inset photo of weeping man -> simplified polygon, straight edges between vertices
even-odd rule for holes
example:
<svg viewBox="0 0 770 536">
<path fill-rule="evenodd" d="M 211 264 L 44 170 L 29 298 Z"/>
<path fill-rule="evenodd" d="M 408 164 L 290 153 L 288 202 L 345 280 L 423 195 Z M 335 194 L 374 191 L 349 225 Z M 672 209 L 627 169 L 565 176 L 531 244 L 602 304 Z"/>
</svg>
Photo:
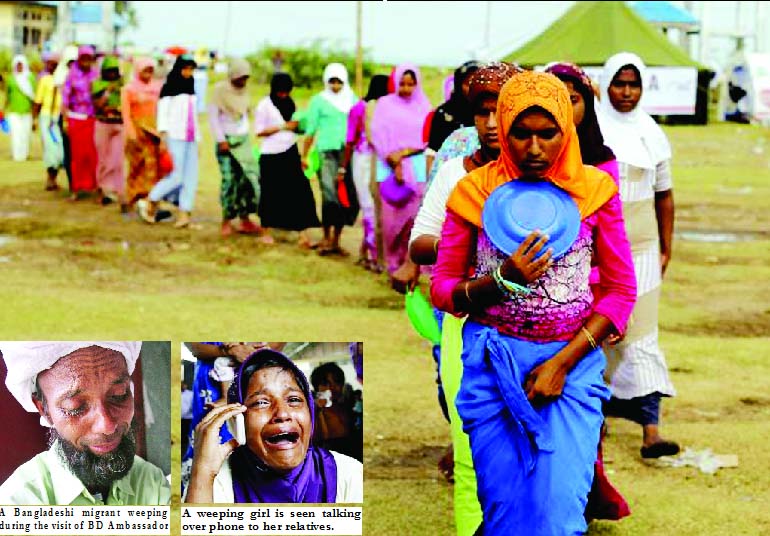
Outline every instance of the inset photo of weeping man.
<svg viewBox="0 0 770 536">
<path fill-rule="evenodd" d="M 5 383 L 0 388 L 0 421 L 4 425 L 0 437 L 0 452 L 4 453 L 0 462 L 0 505 L 168 505 L 170 500 L 170 342 L 20 341 L 0 341 L 0 372 Z"/>
<path fill-rule="evenodd" d="M 184 344 L 182 351 L 182 428 L 190 433 L 187 449 L 182 458 L 182 495 L 184 503 L 359 503 L 363 501 L 363 344 L 355 342 L 192 342 Z"/>
</svg>

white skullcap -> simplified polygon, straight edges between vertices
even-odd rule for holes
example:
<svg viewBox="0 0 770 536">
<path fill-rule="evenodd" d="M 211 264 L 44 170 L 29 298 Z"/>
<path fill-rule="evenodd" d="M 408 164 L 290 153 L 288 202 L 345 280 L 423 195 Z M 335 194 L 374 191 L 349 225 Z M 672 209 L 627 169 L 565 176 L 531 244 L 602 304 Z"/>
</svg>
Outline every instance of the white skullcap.
<svg viewBox="0 0 770 536">
<path fill-rule="evenodd" d="M 79 349 L 96 346 L 116 351 L 122 354 L 125 358 L 129 374 L 132 374 L 141 349 L 142 342 L 109 342 L 87 341 L 39 341 L 31 342 L 1 341 L 0 348 L 8 371 L 5 383 L 10 393 L 17 399 L 24 409 L 30 412 L 38 412 L 32 400 L 32 394 L 35 390 L 35 385 L 38 374 L 50 368 L 61 358 Z"/>
</svg>

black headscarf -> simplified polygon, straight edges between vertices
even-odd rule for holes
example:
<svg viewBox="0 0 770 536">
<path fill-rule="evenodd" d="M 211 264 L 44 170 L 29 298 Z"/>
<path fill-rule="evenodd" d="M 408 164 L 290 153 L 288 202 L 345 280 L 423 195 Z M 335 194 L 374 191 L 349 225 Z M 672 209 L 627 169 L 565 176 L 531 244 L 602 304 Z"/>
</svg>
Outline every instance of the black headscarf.
<svg viewBox="0 0 770 536">
<path fill-rule="evenodd" d="M 177 57 L 173 66 L 167 77 L 166 81 L 163 86 L 160 93 L 160 98 L 176 96 L 182 94 L 195 94 L 193 78 L 184 78 L 181 73 L 182 69 L 189 66 L 196 67 L 197 65 L 192 56 L 185 54 Z"/>
<path fill-rule="evenodd" d="M 367 93 L 363 100 L 368 101 L 375 100 L 388 94 L 389 76 L 387 75 L 377 74 L 379 75 L 373 75 L 370 81 Z"/>
<path fill-rule="evenodd" d="M 579 140 L 582 160 L 586 164 L 594 166 L 615 159 L 613 151 L 605 145 L 595 109 L 595 98 L 590 78 L 579 66 L 565 61 L 547 66 L 546 71 L 556 76 L 563 81 L 572 82 L 573 88 L 579 92 L 584 100 L 585 108 L 584 116 L 580 125 L 576 128 Z"/>
<path fill-rule="evenodd" d="M 292 98 L 288 96 L 282 98 L 278 97 L 277 93 L 282 92 L 290 92 L 294 86 L 292 78 L 288 73 L 282 72 L 277 72 L 272 76 L 270 84 L 270 96 L 271 101 L 278 110 L 285 121 L 290 121 L 296 110 L 296 106 Z"/>
<path fill-rule="evenodd" d="M 474 123 L 472 107 L 463 94 L 462 87 L 463 83 L 471 74 L 479 69 L 482 64 L 476 61 L 468 61 L 456 69 L 454 75 L 454 89 L 450 98 L 436 109 L 431 124 L 428 146 L 435 151 L 438 151 L 445 140 L 455 130 L 464 126 L 472 126 Z"/>
</svg>

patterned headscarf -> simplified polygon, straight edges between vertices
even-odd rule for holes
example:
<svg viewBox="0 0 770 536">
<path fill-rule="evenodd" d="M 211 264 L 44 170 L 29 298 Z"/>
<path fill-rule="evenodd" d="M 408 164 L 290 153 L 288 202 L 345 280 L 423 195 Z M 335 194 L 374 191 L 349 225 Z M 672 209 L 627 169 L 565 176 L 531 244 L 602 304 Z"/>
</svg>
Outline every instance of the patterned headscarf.
<svg viewBox="0 0 770 536">
<path fill-rule="evenodd" d="M 490 62 L 471 74 L 468 99 L 474 108 L 478 105 L 477 100 L 481 95 L 490 94 L 497 97 L 506 82 L 515 74 L 523 71 L 523 69 L 517 65 L 505 62 Z"/>
<path fill-rule="evenodd" d="M 481 227 L 481 214 L 485 201 L 494 189 L 506 182 L 517 179 L 522 173 L 513 160 L 507 137 L 512 124 L 521 113 L 533 107 L 543 108 L 553 117 L 563 136 L 563 144 L 555 160 L 545 174 L 546 179 L 567 192 L 576 203 L 583 219 L 595 212 L 617 192 L 617 186 L 609 175 L 582 163 L 578 138 L 573 121 L 571 101 L 566 86 L 555 76 L 547 73 L 524 71 L 511 78 L 503 87 L 498 100 L 497 121 L 502 141 L 500 155 L 497 160 L 470 173 L 459 182 L 447 203 L 447 207 L 472 224 Z"/>
</svg>

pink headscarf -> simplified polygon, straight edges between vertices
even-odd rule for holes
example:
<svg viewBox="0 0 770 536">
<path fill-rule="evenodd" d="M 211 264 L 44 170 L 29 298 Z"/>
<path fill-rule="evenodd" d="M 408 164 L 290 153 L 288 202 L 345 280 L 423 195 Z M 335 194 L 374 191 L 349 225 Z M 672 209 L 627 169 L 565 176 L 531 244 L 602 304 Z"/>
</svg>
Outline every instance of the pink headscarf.
<svg viewBox="0 0 770 536">
<path fill-rule="evenodd" d="M 133 79 L 125 87 L 126 90 L 140 97 L 157 99 L 159 95 L 162 85 L 162 81 L 152 77 L 150 81 L 146 83 L 139 78 L 139 74 L 145 69 L 149 67 L 155 67 L 155 61 L 148 57 L 139 57 L 134 60 L 134 64 Z"/>
<path fill-rule="evenodd" d="M 85 55 L 89 55 L 93 57 L 97 56 L 96 55 L 96 52 L 94 47 L 89 45 L 82 45 L 78 47 L 78 57 L 84 56 Z"/>
<path fill-rule="evenodd" d="M 432 110 L 432 106 L 422 89 L 420 70 L 415 64 L 403 64 L 396 67 L 394 74 L 395 92 L 380 98 L 375 108 L 371 127 L 373 144 L 379 156 L 384 159 L 393 152 L 405 149 L 422 149 L 426 145 L 423 139 L 422 132 L 426 116 Z M 398 95 L 398 86 L 401 79 L 406 71 L 412 71 L 416 79 L 416 85 L 410 97 L 405 98 Z"/>
</svg>

